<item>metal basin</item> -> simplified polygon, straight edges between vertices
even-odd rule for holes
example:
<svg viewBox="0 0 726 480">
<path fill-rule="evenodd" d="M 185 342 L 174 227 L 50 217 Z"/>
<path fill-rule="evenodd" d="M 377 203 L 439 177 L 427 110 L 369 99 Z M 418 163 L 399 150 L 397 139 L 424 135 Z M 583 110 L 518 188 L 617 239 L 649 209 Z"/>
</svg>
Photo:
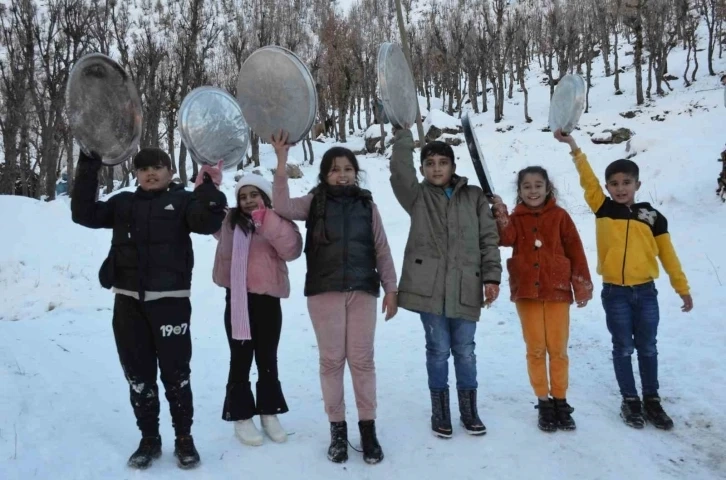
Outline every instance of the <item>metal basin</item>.
<svg viewBox="0 0 726 480">
<path fill-rule="evenodd" d="M 82 57 L 72 68 L 66 88 L 66 111 L 71 130 L 81 149 L 87 154 L 94 152 L 100 155 L 104 164 L 115 165 L 130 159 L 138 150 L 142 128 L 143 112 L 138 92 L 130 77 L 118 63 L 105 55 L 93 52 Z"/>
<path fill-rule="evenodd" d="M 305 138 L 314 123 L 317 111 L 317 94 L 313 78 L 306 66 L 293 52 L 278 46 L 266 46 L 255 51 L 249 56 L 240 69 L 237 86 L 237 99 L 241 107 L 243 115 L 251 129 L 264 141 L 269 141 L 272 135 L 284 130 L 289 134 L 288 143 L 296 143 Z"/>
<path fill-rule="evenodd" d="M 418 109 L 417 98 L 413 76 L 400 46 L 394 43 L 386 42 L 379 47 L 377 62 L 377 70 L 380 95 L 386 115 L 393 125 L 400 126 L 407 125 L 411 126 L 415 123 Z"/>
<path fill-rule="evenodd" d="M 184 98 L 179 111 L 179 127 L 182 140 L 190 152 L 193 160 L 199 164 L 216 165 L 218 161 L 222 160 L 225 168 L 235 167 L 244 159 L 250 142 L 249 128 L 243 116 L 241 107 L 235 98 L 223 89 L 209 86 L 202 86 L 193 90 Z"/>
<path fill-rule="evenodd" d="M 568 74 L 563 77 L 558 83 L 552 96 L 549 112 L 549 126 L 552 132 L 561 129 L 563 133 L 568 134 L 574 130 L 584 110 L 586 95 L 586 87 L 584 79 L 580 75 Z"/>
</svg>

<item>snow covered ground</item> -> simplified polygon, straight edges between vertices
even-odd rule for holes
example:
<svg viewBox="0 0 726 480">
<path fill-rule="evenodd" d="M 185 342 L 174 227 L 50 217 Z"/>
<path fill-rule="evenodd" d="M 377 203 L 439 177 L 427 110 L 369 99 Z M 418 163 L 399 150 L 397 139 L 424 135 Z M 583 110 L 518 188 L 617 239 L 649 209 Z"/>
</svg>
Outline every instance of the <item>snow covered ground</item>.
<svg viewBox="0 0 726 480">
<path fill-rule="evenodd" d="M 726 479 L 726 416 L 723 409 L 726 375 L 722 362 L 726 344 L 722 302 L 726 295 L 726 251 L 722 248 L 726 231 L 726 207 L 715 195 L 718 156 L 726 139 L 723 132 L 725 113 L 722 91 L 694 92 L 718 86 L 718 79 L 702 76 L 689 90 L 673 80 L 674 92 L 650 105 L 635 109 L 633 75 L 630 71 L 622 77 L 623 96 L 613 96 L 612 78 L 595 77 L 590 97 L 591 112 L 582 116 L 576 137 L 600 176 L 609 162 L 636 151 L 643 184 L 637 199 L 651 202 L 667 216 L 674 243 L 691 285 L 696 308 L 689 314 L 680 313 L 680 300 L 663 276 L 658 281 L 662 319 L 659 335 L 661 395 L 677 426 L 669 432 L 630 429 L 618 419 L 619 396 L 610 360 L 611 345 L 601 305 L 597 296 L 585 309 L 572 309 L 569 398 L 579 430 L 546 435 L 537 429 L 533 395 L 528 382 L 521 329 L 503 277 L 503 296 L 484 313 L 477 332 L 479 408 L 489 433 L 481 438 L 470 437 L 457 427 L 452 441 L 439 440 L 430 435 L 423 332 L 417 315 L 404 311 L 386 324 L 380 316 L 376 342 L 379 405 L 378 432 L 387 458 L 378 466 L 368 466 L 354 450 L 347 465 L 333 465 L 325 457 L 329 436 L 320 393 L 316 344 L 303 297 L 304 257 L 291 264 L 292 297 L 283 302 L 284 322 L 279 356 L 281 380 L 291 411 L 280 419 L 291 435 L 287 444 L 244 447 L 234 438 L 232 425 L 220 419 L 228 364 L 228 351 L 222 320 L 225 293 L 210 281 L 215 239 L 194 235 L 196 259 L 193 287 L 193 338 L 192 381 L 196 411 L 193 432 L 203 462 L 196 471 L 179 472 L 172 457 L 173 437 L 166 401 L 162 400 L 163 457 L 147 472 L 133 472 L 124 465 L 139 439 L 111 331 L 112 294 L 98 286 L 97 271 L 109 248 L 110 231 L 91 231 L 71 223 L 68 200 L 45 203 L 25 198 L 0 197 L 0 444 L 0 479 L 248 478 L 283 479 L 371 478 L 464 479 Z M 588 212 L 567 148 L 547 134 L 548 88 L 537 71 L 529 77 L 531 124 L 524 124 L 520 93 L 505 106 L 506 120 L 495 126 L 491 113 L 472 116 L 498 193 L 510 203 L 515 198 L 515 173 L 524 166 L 538 164 L 547 167 L 560 192 L 560 202 L 570 211 L 580 230 L 597 286 L 594 217 Z M 395 200 L 388 182 L 388 159 L 372 155 L 360 158 L 367 182 L 380 206 L 399 272 L 409 221 Z M 625 145 L 594 145 L 587 134 L 622 126 L 636 132 L 629 153 Z M 302 167 L 305 177 L 291 182 L 293 193 L 302 194 L 312 188 L 318 164 Z M 464 145 L 455 148 L 460 173 L 477 182 Z M 359 446 L 351 384 L 346 378 L 352 445 Z M 675 72 L 683 71 L 684 55 L 677 49 L 668 60 Z M 274 165 L 272 150 L 262 146 L 265 176 Z M 233 174 L 227 173 L 223 188 L 232 200 Z M 333 144 L 314 143 L 316 160 Z M 351 137 L 348 147 L 362 150 L 363 137 Z M 635 118 L 627 119 L 618 114 L 639 109 Z M 295 146 L 290 155 L 301 160 L 303 150 Z M 726 69 L 726 61 L 716 60 L 717 70 Z M 504 133 L 495 130 L 509 124 L 515 128 Z"/>
</svg>

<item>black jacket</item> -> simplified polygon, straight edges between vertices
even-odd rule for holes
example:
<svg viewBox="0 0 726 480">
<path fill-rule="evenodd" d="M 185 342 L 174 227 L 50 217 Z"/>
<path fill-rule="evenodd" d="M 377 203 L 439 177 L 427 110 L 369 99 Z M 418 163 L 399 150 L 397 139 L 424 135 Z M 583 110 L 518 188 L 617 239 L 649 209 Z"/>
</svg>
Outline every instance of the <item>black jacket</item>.
<svg viewBox="0 0 726 480">
<path fill-rule="evenodd" d="M 177 292 L 190 290 L 194 259 L 190 233 L 212 234 L 220 229 L 225 216 L 226 197 L 210 183 L 201 184 L 193 193 L 186 191 L 182 185 L 173 183 L 165 191 L 149 192 L 139 188 L 134 192 L 121 192 L 105 201 L 96 201 L 98 171 L 101 166 L 101 162 L 79 161 L 71 204 L 73 222 L 89 228 L 113 228 L 112 244 L 109 254 L 99 273 L 101 284 L 106 288 L 112 287 L 138 293 L 143 301 L 144 292 Z M 212 198 L 213 202 L 202 202 L 199 197 Z"/>
<path fill-rule="evenodd" d="M 329 292 L 363 291 L 379 297 L 380 289 L 380 277 L 377 269 L 375 243 L 372 222 L 372 203 L 369 193 L 356 187 L 327 187 L 325 197 L 315 195 L 308 217 L 305 250 L 307 262 L 307 270 L 304 295 L 309 296 Z M 324 232 L 326 239 L 317 238 Z M 324 223 L 319 221 L 324 217 Z"/>
</svg>

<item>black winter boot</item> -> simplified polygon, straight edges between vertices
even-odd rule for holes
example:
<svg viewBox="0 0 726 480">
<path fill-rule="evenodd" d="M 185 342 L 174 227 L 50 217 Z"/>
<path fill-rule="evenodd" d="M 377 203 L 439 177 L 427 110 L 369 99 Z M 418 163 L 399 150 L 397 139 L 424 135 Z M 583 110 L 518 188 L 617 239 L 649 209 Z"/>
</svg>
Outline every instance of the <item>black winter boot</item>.
<svg viewBox="0 0 726 480">
<path fill-rule="evenodd" d="M 557 425 L 560 430 L 567 430 L 571 431 L 576 429 L 576 424 L 570 413 L 574 413 L 574 408 L 569 405 L 565 399 L 560 399 L 554 398 L 553 401 L 557 421 Z"/>
<path fill-rule="evenodd" d="M 186 469 L 190 469 L 196 467 L 200 462 L 200 457 L 195 447 L 192 435 L 179 435 L 175 441 L 175 449 L 174 454 L 177 459 L 177 464 L 179 468 Z"/>
<path fill-rule="evenodd" d="M 538 404 L 534 408 L 539 410 L 538 419 L 538 426 L 540 430 L 547 432 L 553 432 L 557 431 L 558 426 L 554 403 L 549 397 L 547 400 L 538 399 Z"/>
<path fill-rule="evenodd" d="M 486 427 L 478 416 L 477 399 L 477 390 L 458 390 L 458 396 L 460 415 L 460 420 L 462 425 L 469 434 L 474 435 L 482 435 L 486 433 Z"/>
<path fill-rule="evenodd" d="M 659 429 L 668 430 L 672 429 L 674 425 L 673 421 L 662 408 L 661 401 L 658 395 L 647 395 L 649 396 L 644 396 L 643 401 L 645 416 L 649 422 Z"/>
<path fill-rule="evenodd" d="M 328 451 L 327 456 L 329 460 L 335 463 L 345 463 L 348 459 L 348 454 L 347 449 L 348 443 L 347 424 L 345 420 L 341 422 L 331 422 L 330 426 L 331 442 Z"/>
<path fill-rule="evenodd" d="M 643 411 L 642 404 L 639 397 L 624 397 L 621 406 L 620 416 L 627 425 L 637 429 L 643 429 L 645 424 L 645 419 L 643 415 Z"/>
<path fill-rule="evenodd" d="M 371 464 L 376 464 L 383 460 L 384 456 L 376 435 L 375 422 L 374 420 L 370 420 L 366 421 L 359 421 L 359 427 L 363 452 L 364 462 Z"/>
<path fill-rule="evenodd" d="M 153 460 L 159 458 L 162 452 L 161 448 L 162 444 L 160 436 L 144 436 L 141 440 L 138 449 L 132 454 L 127 463 L 130 468 L 144 469 L 148 468 L 153 462 Z"/>
<path fill-rule="evenodd" d="M 436 391 L 432 390 L 430 391 L 432 406 L 431 427 L 434 434 L 435 435 L 442 438 L 450 438 L 452 435 L 452 430 L 450 409 L 449 390 Z"/>
</svg>

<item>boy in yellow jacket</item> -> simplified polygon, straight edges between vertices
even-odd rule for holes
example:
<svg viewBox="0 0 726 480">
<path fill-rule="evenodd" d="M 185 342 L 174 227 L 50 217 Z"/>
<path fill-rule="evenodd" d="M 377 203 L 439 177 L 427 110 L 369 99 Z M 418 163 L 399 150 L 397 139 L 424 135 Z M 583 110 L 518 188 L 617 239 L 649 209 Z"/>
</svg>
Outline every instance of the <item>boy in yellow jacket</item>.
<svg viewBox="0 0 726 480">
<path fill-rule="evenodd" d="M 611 198 L 605 195 L 585 155 L 577 145 L 573 137 L 558 130 L 554 135 L 557 140 L 568 144 L 584 190 L 586 202 L 595 214 L 598 258 L 597 273 L 603 277 L 602 301 L 613 345 L 612 357 L 615 374 L 623 398 L 620 415 L 626 424 L 635 428 L 644 428 L 646 419 L 658 428 L 668 430 L 673 427 L 673 421 L 663 410 L 658 393 L 659 388 L 656 340 L 659 317 L 659 308 L 654 280 L 659 277 L 658 257 L 669 276 L 671 285 L 683 300 L 682 311 L 687 312 L 694 308 L 689 286 L 671 241 L 666 218 L 647 202 L 635 202 L 635 194 L 640 186 L 638 165 L 630 160 L 615 160 L 606 169 L 606 189 Z M 637 349 L 643 397 L 642 403 L 637 393 L 630 356 Z"/>
</svg>

